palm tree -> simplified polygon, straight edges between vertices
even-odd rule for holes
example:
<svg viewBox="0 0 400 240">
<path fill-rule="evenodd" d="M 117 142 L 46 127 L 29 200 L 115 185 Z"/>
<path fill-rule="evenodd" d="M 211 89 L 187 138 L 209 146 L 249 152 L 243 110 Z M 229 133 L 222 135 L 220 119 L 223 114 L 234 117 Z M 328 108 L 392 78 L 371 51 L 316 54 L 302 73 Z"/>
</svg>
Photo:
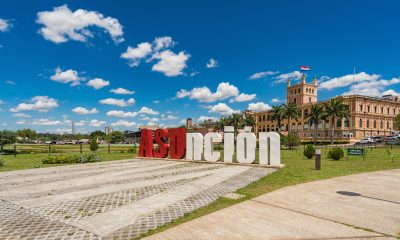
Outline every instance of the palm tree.
<svg viewBox="0 0 400 240">
<path fill-rule="evenodd" d="M 244 113 L 243 116 L 243 125 L 246 126 L 251 126 L 254 130 L 255 126 L 255 120 L 253 116 L 247 113 Z"/>
<path fill-rule="evenodd" d="M 335 127 L 335 120 L 338 119 L 344 118 L 348 118 L 350 114 L 348 105 L 344 104 L 343 99 L 338 99 L 333 98 L 328 102 L 324 104 L 325 106 L 326 116 L 332 120 L 331 133 L 331 144 L 333 144 L 333 140 Z"/>
<path fill-rule="evenodd" d="M 288 119 L 289 130 L 289 134 L 291 131 L 291 125 L 290 121 L 291 119 L 295 119 L 297 121 L 301 114 L 300 111 L 297 106 L 294 102 L 290 102 L 289 104 L 284 104 L 283 107 L 283 117 L 286 119 Z"/>
<path fill-rule="evenodd" d="M 317 128 L 320 122 L 325 119 L 326 115 L 325 111 L 324 106 L 320 104 L 316 104 L 311 107 L 311 110 L 308 116 L 307 117 L 307 121 L 308 121 L 310 126 L 312 126 L 314 123 L 314 133 L 313 135 L 314 145 L 316 145 L 316 142 Z"/>
<path fill-rule="evenodd" d="M 224 130 L 224 126 L 228 126 L 229 125 L 228 123 L 228 119 L 225 117 L 221 117 L 219 121 L 216 124 L 214 128 L 215 133 L 217 131 L 222 131 Z"/>
<path fill-rule="evenodd" d="M 281 123 L 281 122 L 283 118 L 283 111 L 282 106 L 273 106 L 272 109 L 267 117 L 268 120 L 271 121 L 275 121 L 277 123 L 278 127 L 278 133 L 280 133 Z"/>
</svg>

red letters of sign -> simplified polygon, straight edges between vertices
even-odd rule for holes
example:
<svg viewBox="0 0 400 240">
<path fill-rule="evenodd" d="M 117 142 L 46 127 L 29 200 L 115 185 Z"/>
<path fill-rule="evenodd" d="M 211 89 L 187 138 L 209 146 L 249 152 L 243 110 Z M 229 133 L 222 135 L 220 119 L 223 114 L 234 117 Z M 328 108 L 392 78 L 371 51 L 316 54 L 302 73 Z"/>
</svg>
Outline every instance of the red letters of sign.
<svg viewBox="0 0 400 240">
<path fill-rule="evenodd" d="M 186 128 L 173 128 L 168 130 L 166 129 L 157 129 L 154 133 L 154 140 L 158 146 L 155 150 L 153 147 L 153 132 L 148 129 L 143 129 L 141 132 L 141 137 L 139 151 L 139 157 L 147 157 L 166 158 L 168 155 L 168 150 L 171 159 L 181 159 L 185 157 L 186 149 Z M 169 148 L 168 145 L 168 137 L 169 139 Z"/>
</svg>

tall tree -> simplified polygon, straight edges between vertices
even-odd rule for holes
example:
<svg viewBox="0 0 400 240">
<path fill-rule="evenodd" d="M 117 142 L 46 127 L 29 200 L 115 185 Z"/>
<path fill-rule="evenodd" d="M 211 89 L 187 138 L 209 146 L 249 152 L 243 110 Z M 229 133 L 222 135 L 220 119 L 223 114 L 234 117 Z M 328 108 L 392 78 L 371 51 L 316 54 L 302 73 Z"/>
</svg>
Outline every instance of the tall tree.
<svg viewBox="0 0 400 240">
<path fill-rule="evenodd" d="M 324 104 L 326 113 L 326 116 L 331 119 L 331 144 L 333 144 L 333 140 L 335 129 L 335 122 L 337 119 L 348 118 L 350 114 L 349 107 L 348 105 L 344 104 L 343 99 L 337 98 L 333 98 L 328 102 Z"/>
<path fill-rule="evenodd" d="M 36 138 L 36 132 L 35 130 L 27 129 L 21 129 L 16 132 L 17 136 L 22 138 L 23 139 L 22 142 L 24 143 L 30 140 L 32 140 Z"/>
<path fill-rule="evenodd" d="M 288 126 L 289 134 L 291 131 L 291 119 L 295 119 L 297 121 L 301 115 L 300 111 L 297 106 L 294 102 L 290 102 L 289 104 L 284 104 L 283 107 L 283 117 L 288 120 Z"/>
<path fill-rule="evenodd" d="M 124 136 L 123 132 L 119 131 L 113 131 L 113 132 L 106 136 L 108 142 L 111 143 L 119 143 L 125 141 L 125 134 Z"/>
<path fill-rule="evenodd" d="M 310 126 L 314 125 L 314 133 L 313 135 L 314 145 L 316 145 L 316 143 L 317 129 L 320 122 L 326 118 L 326 114 L 324 106 L 320 104 L 316 104 L 311 107 L 311 110 L 308 116 L 307 115 L 307 120 Z"/>
<path fill-rule="evenodd" d="M 278 131 L 280 134 L 281 127 L 281 123 L 283 119 L 284 115 L 283 114 L 283 110 L 282 106 L 273 106 L 272 109 L 268 115 L 267 118 L 269 121 L 273 121 L 277 123 L 278 127 Z"/>
<path fill-rule="evenodd" d="M 10 144 L 12 144 L 16 142 L 16 136 L 15 132 L 6 130 L 2 130 L 4 131 L 0 131 L 0 147 L 2 152 L 4 146 Z"/>
</svg>

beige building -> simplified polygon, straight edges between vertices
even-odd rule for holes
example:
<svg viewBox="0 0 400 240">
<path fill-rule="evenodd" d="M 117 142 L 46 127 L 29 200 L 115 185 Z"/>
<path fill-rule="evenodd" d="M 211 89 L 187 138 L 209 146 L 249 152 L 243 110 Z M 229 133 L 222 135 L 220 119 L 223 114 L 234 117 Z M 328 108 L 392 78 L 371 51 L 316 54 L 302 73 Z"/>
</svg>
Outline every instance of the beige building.
<svg viewBox="0 0 400 240">
<path fill-rule="evenodd" d="M 336 119 L 334 124 L 331 119 L 321 122 L 318 126 L 317 135 L 317 139 L 322 140 L 329 140 L 332 133 L 332 126 L 334 129 L 334 139 L 345 139 L 356 140 L 367 136 L 384 135 L 388 135 L 392 133 L 393 129 L 393 121 L 396 115 L 400 113 L 400 98 L 395 96 L 389 95 L 377 98 L 359 95 L 344 95 L 336 98 L 342 98 L 345 104 L 349 105 L 350 115 L 349 119 Z M 297 133 L 302 140 L 312 140 L 314 132 L 314 126 L 309 126 L 307 120 L 307 116 L 313 105 L 325 102 L 325 101 L 318 102 L 318 83 L 315 77 L 312 83 L 307 83 L 304 74 L 299 84 L 291 85 L 290 79 L 287 82 L 287 102 L 293 102 L 297 104 L 301 112 L 301 116 L 298 121 L 293 119 L 289 124 L 286 119 L 282 121 L 281 132 L 287 134 L 290 125 L 291 131 Z M 276 122 L 268 121 L 268 111 L 254 113 L 256 124 L 255 132 L 277 131 L 278 127 Z"/>
</svg>

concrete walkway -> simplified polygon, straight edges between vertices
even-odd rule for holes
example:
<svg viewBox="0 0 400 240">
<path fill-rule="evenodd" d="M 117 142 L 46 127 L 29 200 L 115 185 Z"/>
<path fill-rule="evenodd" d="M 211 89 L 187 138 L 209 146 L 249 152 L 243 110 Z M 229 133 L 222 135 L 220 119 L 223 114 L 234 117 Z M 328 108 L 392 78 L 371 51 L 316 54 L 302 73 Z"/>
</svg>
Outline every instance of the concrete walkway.
<svg viewBox="0 0 400 240">
<path fill-rule="evenodd" d="M 67 240 L 91 239 L 120 240 L 136 238 L 141 234 L 171 221 L 199 208 L 209 204 L 225 194 L 233 192 L 268 174 L 272 173 L 276 169 L 254 168 L 247 166 L 240 166 L 198 163 L 189 163 L 173 161 L 131 159 L 133 160 L 103 162 L 90 164 L 84 164 L 0 173 L 0 239 L 19 240 L 44 239 L 49 240 L 62 239 Z"/>
<path fill-rule="evenodd" d="M 164 240 L 169 239 L 173 240 L 184 239 L 198 240 L 223 239 L 396 239 L 400 232 L 400 169 L 361 174 L 308 183 L 284 188 L 244 202 L 191 221 L 147 238 L 149 240 L 160 239 Z"/>
</svg>

